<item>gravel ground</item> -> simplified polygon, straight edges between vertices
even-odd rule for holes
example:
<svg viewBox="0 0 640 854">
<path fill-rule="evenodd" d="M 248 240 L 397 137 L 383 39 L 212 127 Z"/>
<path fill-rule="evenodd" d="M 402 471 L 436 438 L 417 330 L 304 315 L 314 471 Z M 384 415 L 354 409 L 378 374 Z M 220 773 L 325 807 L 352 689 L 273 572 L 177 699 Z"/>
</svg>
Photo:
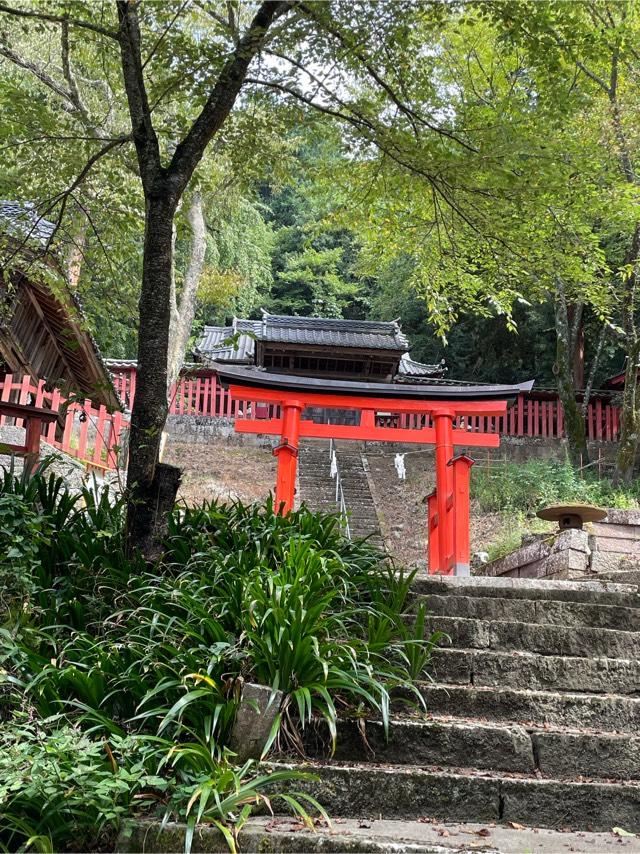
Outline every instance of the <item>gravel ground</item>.
<svg viewBox="0 0 640 854">
<path fill-rule="evenodd" d="M 163 459 L 164 462 L 179 466 L 183 471 L 183 481 L 177 496 L 188 504 L 196 504 L 202 500 L 217 498 L 229 500 L 238 499 L 245 503 L 263 501 L 275 488 L 276 461 L 269 449 L 249 446 L 233 446 L 221 440 L 202 445 L 175 441 L 169 436 Z"/>
</svg>

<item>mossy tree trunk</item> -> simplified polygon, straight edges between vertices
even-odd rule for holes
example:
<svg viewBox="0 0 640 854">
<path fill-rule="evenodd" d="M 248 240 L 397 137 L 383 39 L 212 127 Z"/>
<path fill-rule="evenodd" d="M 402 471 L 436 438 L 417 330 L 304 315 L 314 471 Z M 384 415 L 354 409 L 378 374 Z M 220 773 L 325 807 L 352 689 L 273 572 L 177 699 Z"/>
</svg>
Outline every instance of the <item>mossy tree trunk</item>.
<svg viewBox="0 0 640 854">
<path fill-rule="evenodd" d="M 626 356 L 625 379 L 621 408 L 621 431 L 616 462 L 615 479 L 617 483 L 629 484 L 633 478 L 635 461 L 638 448 L 640 420 L 638 405 L 637 383 L 638 363 L 640 356 L 640 343 L 635 318 L 638 277 L 638 264 L 640 256 L 640 221 L 636 225 L 627 256 L 622 283 L 622 323 L 626 345 Z"/>
<path fill-rule="evenodd" d="M 570 323 L 565 290 L 562 282 L 558 279 L 556 283 L 555 314 L 555 326 L 557 343 L 555 369 L 557 379 L 559 396 L 564 412 L 564 420 L 567 437 L 569 456 L 573 465 L 577 467 L 588 463 L 589 457 L 585 431 L 585 422 L 581 407 L 576 399 L 574 354 L 576 344 Z M 579 311 L 577 307 L 573 311 Z"/>
</svg>

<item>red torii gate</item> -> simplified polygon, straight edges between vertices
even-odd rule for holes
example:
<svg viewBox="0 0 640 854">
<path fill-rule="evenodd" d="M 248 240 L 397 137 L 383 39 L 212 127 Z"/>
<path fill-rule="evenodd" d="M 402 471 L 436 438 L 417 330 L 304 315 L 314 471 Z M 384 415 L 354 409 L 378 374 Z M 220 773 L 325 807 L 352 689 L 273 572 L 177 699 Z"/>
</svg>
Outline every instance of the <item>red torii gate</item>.
<svg viewBox="0 0 640 854">
<path fill-rule="evenodd" d="M 278 417 L 267 419 L 236 417 L 235 432 L 278 435 L 282 438 L 274 453 L 278 459 L 275 502 L 280 512 L 287 513 L 293 508 L 299 443 L 299 438 L 325 438 L 435 445 L 436 487 L 428 499 L 429 547 L 429 573 L 469 575 L 469 485 L 472 460 L 464 454 L 454 456 L 454 446 L 499 447 L 499 433 L 474 432 L 464 427 L 454 427 L 454 421 L 461 416 L 501 416 L 505 414 L 508 401 L 522 391 L 529 391 L 534 383 L 496 386 L 416 385 L 330 380 L 331 392 L 326 392 L 327 380 L 269 373 L 250 368 L 217 366 L 217 370 L 222 383 L 227 386 L 234 400 L 266 403 L 280 408 Z M 320 424 L 301 418 L 306 407 L 360 411 L 359 425 Z M 376 422 L 376 412 L 422 415 L 434 425 L 411 428 L 379 426 Z"/>
</svg>

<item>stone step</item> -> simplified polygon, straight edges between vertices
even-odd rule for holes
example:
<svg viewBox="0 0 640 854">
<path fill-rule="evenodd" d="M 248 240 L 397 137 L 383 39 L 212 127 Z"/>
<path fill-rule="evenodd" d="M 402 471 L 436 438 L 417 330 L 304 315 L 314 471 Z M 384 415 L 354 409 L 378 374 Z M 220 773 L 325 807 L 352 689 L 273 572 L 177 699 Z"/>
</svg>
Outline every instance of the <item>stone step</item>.
<svg viewBox="0 0 640 854">
<path fill-rule="evenodd" d="M 585 652 L 597 657 L 632 659 L 640 658 L 640 633 L 597 628 L 569 628 L 562 626 L 518 622 L 494 621 L 427 615 L 425 630 L 426 636 L 435 631 L 443 631 L 450 639 L 450 645 L 459 648 L 488 649 L 511 651 L 519 650 L 547 655 L 585 657 Z M 446 641 L 441 645 L 449 645 Z"/>
<path fill-rule="evenodd" d="M 321 762 L 311 762 L 295 766 L 278 764 L 273 767 L 301 767 L 317 776 L 316 781 L 295 781 L 290 788 L 308 792 L 317 797 L 332 817 L 374 816 L 383 819 L 414 819 L 421 816 L 457 821 L 504 822 L 545 827 L 605 831 L 617 826 L 632 832 L 640 831 L 640 786 L 631 783 L 577 782 L 489 774 L 468 769 L 449 771 L 422 769 L 403 766 L 383 766 Z"/>
<path fill-rule="evenodd" d="M 568 831 L 495 824 L 464 822 L 444 822 L 422 815 L 416 820 L 387 820 L 374 816 L 352 819 L 341 818 L 327 826 L 321 821 L 311 830 L 290 816 L 256 816 L 249 819 L 238 834 L 239 849 L 246 854 L 289 854 L 302 851 L 308 854 L 358 854 L 365 852 L 380 854 L 445 854 L 478 850 L 492 854 L 510 854 L 535 851 L 539 854 L 556 854 L 567 851 L 585 854 L 618 854 L 623 842 L 625 854 L 639 854 L 640 839 L 622 838 L 610 829 L 602 833 Z M 145 819 L 123 820 L 116 846 L 116 852 L 167 852 L 182 854 L 185 850 L 186 824 Z M 202 824 L 194 835 L 192 851 L 213 854 L 228 854 L 229 847 L 220 830 L 212 825 Z M 274 800 L 273 807 L 278 809 L 278 802 Z"/>
<path fill-rule="evenodd" d="M 614 571 L 608 572 L 606 576 L 607 580 L 615 583 L 619 583 L 640 585 L 640 569 L 622 569 Z"/>
<path fill-rule="evenodd" d="M 381 721 L 339 720 L 336 749 L 333 759 L 337 761 L 389 763 L 396 765 L 455 767 L 471 766 L 479 770 L 532 774 L 536 771 L 547 777 L 573 780 L 584 777 L 624 780 L 640 780 L 640 737 L 626 734 L 542 729 L 507 723 L 498 724 L 459 719 L 391 719 L 388 738 Z M 329 756 L 331 741 L 327 726 L 318 722 L 318 727 L 307 731 L 306 749 L 309 756 L 320 758 Z"/>
<path fill-rule="evenodd" d="M 429 713 L 436 716 L 451 715 L 493 722 L 503 721 L 540 727 L 548 724 L 555 727 L 586 728 L 604 732 L 618 732 L 637 733 L 640 726 L 640 699 L 627 696 L 609 694 L 565 693 L 484 686 L 474 686 L 437 683 L 422 683 L 419 687 Z M 394 706 L 401 707 L 400 701 L 394 701 Z"/>
<path fill-rule="evenodd" d="M 424 572 L 417 572 L 412 587 L 415 593 L 427 595 L 432 594 L 440 595 L 483 596 L 518 599 L 569 601 L 640 608 L 640 601 L 637 585 L 621 584 L 595 580 L 575 581 L 531 579 L 499 578 L 481 576 L 459 577 L 448 577 L 429 575 Z"/>
<path fill-rule="evenodd" d="M 430 613 L 444 616 L 538 624 L 543 625 L 556 625 L 575 628 L 600 628 L 640 632 L 640 609 L 631 607 L 547 600 L 512 599 L 495 597 L 444 595 L 432 594 L 418 599 L 424 601 Z"/>
<path fill-rule="evenodd" d="M 494 686 L 521 689 L 563 691 L 587 693 L 611 693 L 625 695 L 640 695 L 640 661 L 636 659 L 623 659 L 583 657 L 545 656 L 524 652 L 440 648 L 434 651 L 429 668 L 439 682 L 455 684 L 472 684 L 476 686 Z"/>
</svg>

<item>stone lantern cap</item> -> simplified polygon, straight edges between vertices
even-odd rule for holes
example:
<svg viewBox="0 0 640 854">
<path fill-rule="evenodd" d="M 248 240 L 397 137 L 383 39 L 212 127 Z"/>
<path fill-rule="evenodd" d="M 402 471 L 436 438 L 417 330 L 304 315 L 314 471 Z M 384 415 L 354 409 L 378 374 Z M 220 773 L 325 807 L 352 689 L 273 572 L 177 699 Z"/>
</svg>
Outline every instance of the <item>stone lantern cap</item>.
<svg viewBox="0 0 640 854">
<path fill-rule="evenodd" d="M 536 515 L 540 518 L 549 521 L 557 521 L 561 530 L 576 528 L 580 530 L 585 522 L 593 522 L 600 521 L 607 516 L 607 511 L 601 508 L 586 504 L 560 504 L 549 506 L 538 511 Z"/>
</svg>

